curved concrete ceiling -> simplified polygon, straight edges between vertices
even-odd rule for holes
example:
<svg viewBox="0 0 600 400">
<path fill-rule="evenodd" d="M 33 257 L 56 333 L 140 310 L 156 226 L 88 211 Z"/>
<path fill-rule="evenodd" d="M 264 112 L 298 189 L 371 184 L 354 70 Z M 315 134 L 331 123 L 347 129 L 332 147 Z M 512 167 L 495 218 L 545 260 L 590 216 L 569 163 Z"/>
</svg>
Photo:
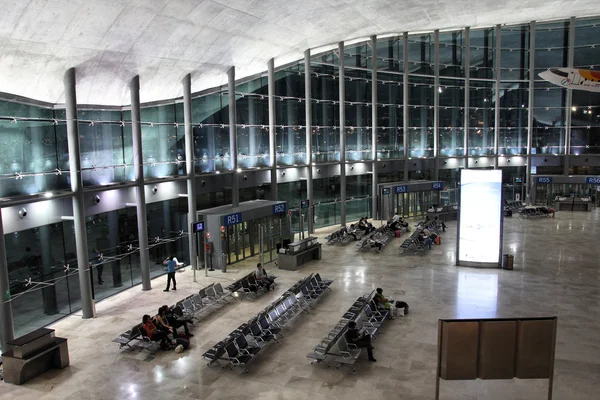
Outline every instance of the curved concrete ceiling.
<svg viewBox="0 0 600 400">
<path fill-rule="evenodd" d="M 531 0 L 192 0 L 0 0 L 0 91 L 54 103 L 62 103 L 64 99 L 62 76 L 68 68 L 75 67 L 78 75 L 78 103 L 83 104 L 121 105 L 129 103 L 128 81 L 135 75 L 141 75 L 141 101 L 146 102 L 182 96 L 180 81 L 188 73 L 192 73 L 192 90 L 197 91 L 226 83 L 226 71 L 232 65 L 236 66 L 236 79 L 266 71 L 266 62 L 274 56 L 277 65 L 300 59 L 306 49 L 372 35 L 440 29 L 487 26 L 600 14 L 600 1 Z"/>
</svg>

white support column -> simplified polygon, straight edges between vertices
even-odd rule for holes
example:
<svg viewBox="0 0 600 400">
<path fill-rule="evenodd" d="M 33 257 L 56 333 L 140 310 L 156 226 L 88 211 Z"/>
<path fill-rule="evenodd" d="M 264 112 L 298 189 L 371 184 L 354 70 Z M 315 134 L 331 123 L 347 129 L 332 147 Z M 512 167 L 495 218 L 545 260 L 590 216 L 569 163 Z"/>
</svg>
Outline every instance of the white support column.
<svg viewBox="0 0 600 400">
<path fill-rule="evenodd" d="M 464 74 L 465 78 L 464 115 L 463 113 L 464 121 L 464 138 L 463 136 L 464 144 L 463 143 L 464 150 L 465 164 L 465 168 L 469 168 L 469 126 L 470 122 L 469 118 L 470 92 L 469 88 L 470 84 L 470 28 L 466 27 L 464 30 L 465 40 L 465 57 Z"/>
<path fill-rule="evenodd" d="M 139 76 L 135 76 L 130 83 L 131 108 L 132 128 L 132 136 L 134 159 L 134 167 L 136 199 L 136 208 L 138 232 L 142 286 L 142 290 L 151 290 L 150 266 L 148 237 L 147 226 L 147 217 L 144 184 L 143 161 L 140 100 L 139 93 L 140 87 L 139 80 Z"/>
<path fill-rule="evenodd" d="M 8 272 L 8 267 L 5 243 L 4 238 L 4 232 L 2 218 L 2 209 L 0 209 L 0 344 L 3 351 L 8 351 L 7 342 L 8 342 L 14 339 L 14 332 L 12 310 L 10 298 L 10 284 Z"/>
<path fill-rule="evenodd" d="M 85 214 L 85 209 L 83 191 L 83 184 L 81 172 L 81 158 L 78 125 L 76 90 L 76 73 L 74 68 L 70 68 L 64 75 L 66 123 L 69 158 L 69 162 L 73 209 L 76 251 L 78 268 L 78 274 L 81 298 L 82 312 L 83 319 L 95 317 L 95 306 L 92 297 L 91 274 L 87 241 L 87 232 Z"/>
<path fill-rule="evenodd" d="M 232 205 L 234 208 L 239 206 L 239 183 L 238 162 L 237 128 L 236 113 L 235 79 L 235 67 L 231 67 L 228 71 L 228 88 L 229 110 L 229 128 L 230 150 L 230 166 L 232 173 Z"/>
<path fill-rule="evenodd" d="M 498 160 L 499 154 L 498 154 L 500 127 L 500 93 L 501 47 L 501 25 L 496 25 L 495 30 L 496 38 L 495 47 L 495 92 L 494 96 L 495 100 L 495 110 L 494 133 L 494 169 L 498 169 Z"/>
<path fill-rule="evenodd" d="M 567 89 L 566 104 L 565 133 L 564 166 L 563 175 L 569 175 L 570 159 L 570 147 L 572 112 L 573 100 L 572 89 Z M 575 17 L 571 17 L 569 23 L 568 43 L 567 68 L 573 68 L 574 62 L 575 34 Z"/>
<path fill-rule="evenodd" d="M 409 158 L 410 154 L 409 149 L 409 86 L 408 74 L 409 70 L 408 66 L 409 60 L 408 53 L 409 49 L 408 38 L 408 32 L 404 32 L 402 40 L 403 42 L 403 136 L 404 158 L 404 165 L 403 180 L 408 183 L 409 179 Z"/>
<path fill-rule="evenodd" d="M 536 22 L 532 21 L 530 24 L 529 47 L 529 75 L 528 98 L 528 112 L 527 135 L 527 155 L 526 178 L 526 193 L 525 198 L 527 204 L 531 204 L 530 192 L 532 185 L 531 179 L 532 155 L 533 124 L 534 114 L 534 93 L 535 85 L 534 87 L 535 77 L 535 44 Z"/>
<path fill-rule="evenodd" d="M 440 76 L 439 59 L 440 59 L 439 52 L 439 30 L 434 30 L 434 75 L 435 73 L 434 82 L 434 152 L 433 154 L 435 158 L 434 167 L 434 180 L 439 180 L 439 171 L 440 167 L 439 152 L 439 97 L 440 81 L 439 74 Z"/>
<path fill-rule="evenodd" d="M 269 121 L 269 155 L 271 174 L 271 200 L 275 201 L 278 199 L 277 186 L 277 172 L 276 149 L 276 130 L 275 126 L 276 120 L 275 93 L 274 58 L 271 58 L 268 63 L 268 99 Z"/>
<path fill-rule="evenodd" d="M 308 235 L 312 234 L 314 231 L 314 212 L 313 191 L 312 144 L 312 119 L 311 96 L 311 74 L 310 49 L 304 52 L 305 86 L 305 107 L 306 129 L 306 153 L 307 175 L 307 198 L 309 201 L 308 224 Z"/>
<path fill-rule="evenodd" d="M 371 139 L 372 143 L 372 218 L 375 219 L 379 218 L 377 211 L 378 201 L 378 192 L 377 188 L 378 180 L 378 162 L 377 155 L 378 151 L 377 140 L 377 131 L 378 127 L 377 122 L 377 94 L 378 90 L 377 79 L 377 38 L 374 34 L 370 40 L 371 51 L 372 75 L 371 85 L 372 121 Z"/>
<path fill-rule="evenodd" d="M 346 151 L 345 118 L 345 76 L 344 53 L 345 49 L 344 42 L 338 42 L 339 64 L 339 104 L 340 134 L 339 138 L 340 148 L 340 207 L 341 227 L 346 225 Z"/>
<path fill-rule="evenodd" d="M 186 172 L 187 176 L 188 225 L 189 258 L 191 267 L 194 273 L 195 278 L 195 271 L 198 267 L 196 238 L 191 226 L 192 223 L 196 221 L 196 199 L 195 176 L 195 157 L 193 133 L 191 85 L 191 75 L 189 74 L 184 77 L 182 83 L 183 89 L 184 123 Z"/>
</svg>

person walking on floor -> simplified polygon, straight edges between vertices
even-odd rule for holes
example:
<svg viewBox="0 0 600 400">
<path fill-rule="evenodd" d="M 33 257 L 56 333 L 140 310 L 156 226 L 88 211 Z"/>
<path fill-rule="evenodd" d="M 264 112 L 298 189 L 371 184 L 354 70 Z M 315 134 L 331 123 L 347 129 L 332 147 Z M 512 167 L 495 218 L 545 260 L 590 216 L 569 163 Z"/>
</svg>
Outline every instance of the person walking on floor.
<svg viewBox="0 0 600 400">
<path fill-rule="evenodd" d="M 168 277 L 167 280 L 167 286 L 164 292 L 168 292 L 170 289 L 170 285 L 172 279 L 173 285 L 173 290 L 176 290 L 176 284 L 175 273 L 176 263 L 173 256 L 170 256 L 162 263 L 167 266 Z"/>
</svg>

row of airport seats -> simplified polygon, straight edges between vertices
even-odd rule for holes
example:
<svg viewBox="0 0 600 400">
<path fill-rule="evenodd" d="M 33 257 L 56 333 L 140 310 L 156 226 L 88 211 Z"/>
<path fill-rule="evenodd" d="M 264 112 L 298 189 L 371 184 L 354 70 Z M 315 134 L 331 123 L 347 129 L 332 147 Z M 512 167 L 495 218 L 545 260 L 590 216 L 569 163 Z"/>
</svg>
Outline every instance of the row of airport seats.
<svg viewBox="0 0 600 400">
<path fill-rule="evenodd" d="M 528 206 L 521 208 L 518 212 L 520 218 L 525 219 L 532 219 L 549 217 L 553 215 L 554 211 L 545 206 Z"/>
<path fill-rule="evenodd" d="M 327 241 L 327 244 L 340 244 L 345 245 L 353 241 L 358 240 L 366 233 L 366 231 L 358 229 L 354 226 L 349 228 L 345 226 L 332 233 L 326 237 Z"/>
<path fill-rule="evenodd" d="M 315 302 L 326 292 L 333 281 L 321 279 L 320 274 L 313 275 L 311 274 L 288 289 L 285 293 L 263 310 L 231 332 L 227 337 L 216 344 L 201 356 L 207 361 L 209 366 L 216 363 L 224 368 L 229 366 L 232 370 L 237 367 L 248 373 L 247 365 L 259 355 L 268 351 L 268 345 L 273 342 L 278 343 L 283 334 L 283 330 L 289 326 L 297 316 L 304 312 L 309 312 L 310 308 L 314 308 Z"/>
<path fill-rule="evenodd" d="M 230 292 L 225 292 L 220 283 L 213 283 L 201 289 L 197 293 L 193 294 L 179 301 L 174 305 L 170 307 L 178 319 L 192 323 L 194 320 L 199 321 L 198 317 L 202 313 L 213 309 L 213 307 L 223 302 L 228 303 L 226 298 L 232 295 Z M 136 348 L 141 351 L 145 349 L 149 351 L 154 352 L 158 349 L 158 345 L 148 338 L 142 327 L 142 323 L 138 323 L 131 329 L 121 334 L 111 342 L 119 344 L 121 349 L 125 347 L 132 349 Z M 155 315 L 157 312 L 152 312 L 148 315 Z"/>
<path fill-rule="evenodd" d="M 434 220 L 430 220 L 430 221 L 418 223 L 414 232 L 407 238 L 403 242 L 400 246 L 400 254 L 408 254 L 424 256 L 426 249 L 425 244 L 420 242 L 417 238 L 422 230 L 426 228 L 432 233 L 434 233 L 439 236 L 440 234 L 441 223 L 437 222 Z"/>
<path fill-rule="evenodd" d="M 253 301 L 256 296 L 267 291 L 267 288 L 264 286 L 259 284 L 255 277 L 255 273 L 254 271 L 240 278 L 227 287 L 227 290 L 232 294 L 234 298 L 243 299 L 247 299 Z M 275 280 L 278 277 L 272 276 Z M 275 281 L 273 285 L 276 285 Z"/>
<path fill-rule="evenodd" d="M 376 229 L 367 235 L 356 245 L 357 251 L 378 250 L 378 247 L 370 244 L 371 239 L 378 243 L 381 243 L 384 247 L 390 239 L 395 236 L 395 232 L 388 223 Z"/>
<path fill-rule="evenodd" d="M 372 336 L 372 340 L 378 335 L 383 324 L 387 319 L 389 315 L 389 311 L 384 308 L 379 308 L 373 299 L 375 290 L 368 295 L 361 296 L 354 303 L 343 315 L 336 324 L 307 357 L 312 359 L 311 364 L 318 363 L 323 363 L 329 367 L 328 359 L 332 359 L 338 369 L 341 366 L 350 366 L 355 373 L 356 370 L 354 366 L 363 349 L 347 341 L 345 336 L 350 322 L 355 321 L 361 332 L 365 332 Z"/>
</svg>

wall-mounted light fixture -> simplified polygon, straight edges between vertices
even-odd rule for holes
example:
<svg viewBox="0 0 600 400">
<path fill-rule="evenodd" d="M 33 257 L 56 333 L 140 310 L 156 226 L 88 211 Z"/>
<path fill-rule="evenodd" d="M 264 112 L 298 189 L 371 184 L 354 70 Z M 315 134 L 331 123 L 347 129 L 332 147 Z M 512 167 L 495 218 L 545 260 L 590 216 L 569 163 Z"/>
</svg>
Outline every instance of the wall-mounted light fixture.
<svg viewBox="0 0 600 400">
<path fill-rule="evenodd" d="M 248 178 L 247 174 L 246 176 L 245 174 L 243 177 L 243 180 L 247 180 Z"/>
<path fill-rule="evenodd" d="M 24 208 L 20 208 L 18 212 L 18 214 L 21 219 L 26 217 L 27 215 L 27 210 Z"/>
<path fill-rule="evenodd" d="M 101 199 L 100 199 L 99 195 L 95 195 L 93 199 L 94 204 L 96 204 L 100 203 Z"/>
<path fill-rule="evenodd" d="M 284 176 L 286 175 L 286 172 L 284 171 L 282 171 L 281 175 Z"/>
<path fill-rule="evenodd" d="M 205 186 L 206 185 L 206 181 L 204 180 L 201 181 L 201 186 Z"/>
<path fill-rule="evenodd" d="M 156 194 L 158 190 L 157 186 L 154 186 L 152 189 L 152 194 L 154 195 Z"/>
</svg>

